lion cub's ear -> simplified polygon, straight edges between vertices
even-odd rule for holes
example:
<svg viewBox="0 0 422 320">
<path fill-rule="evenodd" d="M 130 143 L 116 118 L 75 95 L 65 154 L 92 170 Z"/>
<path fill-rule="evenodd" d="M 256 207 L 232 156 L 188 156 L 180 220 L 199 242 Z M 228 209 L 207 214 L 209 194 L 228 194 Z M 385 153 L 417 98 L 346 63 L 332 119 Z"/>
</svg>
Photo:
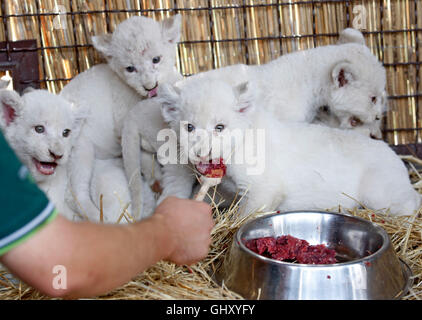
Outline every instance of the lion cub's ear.
<svg viewBox="0 0 422 320">
<path fill-rule="evenodd" d="M 169 122 L 176 121 L 178 118 L 180 110 L 180 102 L 179 104 L 180 96 L 180 89 L 175 86 L 167 84 L 162 84 L 164 85 L 159 86 L 158 93 L 158 98 L 161 104 L 162 115 L 165 121 L 169 123 Z"/>
<path fill-rule="evenodd" d="M 22 99 L 17 92 L 9 90 L 3 89 L 0 92 L 0 110 L 1 114 L 0 119 L 0 127 L 4 129 L 4 128 L 8 127 L 11 123 L 13 123 L 20 114 L 22 109 L 23 103 Z"/>
<path fill-rule="evenodd" d="M 95 49 L 103 54 L 106 58 L 110 58 L 112 55 L 112 44 L 111 46 L 112 40 L 112 34 L 101 34 L 103 35 L 93 36 L 92 39 L 92 43 Z"/>
<path fill-rule="evenodd" d="M 162 33 L 164 39 L 171 43 L 176 43 L 180 41 L 181 33 L 181 24 L 182 16 L 179 14 L 177 14 L 161 21 Z"/>
<path fill-rule="evenodd" d="M 236 111 L 243 114 L 247 114 L 252 112 L 254 111 L 255 91 L 251 82 L 247 81 L 240 84 L 233 88 L 235 94 L 237 98 Z"/>
<path fill-rule="evenodd" d="M 365 40 L 363 34 L 359 30 L 351 28 L 346 28 L 340 32 L 339 37 L 337 44 L 353 43 L 357 43 L 363 45 L 365 45 Z"/>
<path fill-rule="evenodd" d="M 76 102 L 71 99 L 65 99 L 67 103 L 70 103 L 71 110 L 73 115 L 73 136 L 75 137 L 79 136 L 79 134 L 86 121 L 91 115 L 90 108 L 89 110 L 89 105 L 83 101 L 80 101 Z"/>
<path fill-rule="evenodd" d="M 22 95 L 24 95 L 31 92 L 35 91 L 36 89 L 30 86 L 27 87 L 23 90 Z"/>
<path fill-rule="evenodd" d="M 332 70 L 332 80 L 335 85 L 339 88 L 346 86 L 351 83 L 351 82 L 356 80 L 356 76 L 354 73 L 352 63 L 345 61 L 337 63 Z"/>
</svg>

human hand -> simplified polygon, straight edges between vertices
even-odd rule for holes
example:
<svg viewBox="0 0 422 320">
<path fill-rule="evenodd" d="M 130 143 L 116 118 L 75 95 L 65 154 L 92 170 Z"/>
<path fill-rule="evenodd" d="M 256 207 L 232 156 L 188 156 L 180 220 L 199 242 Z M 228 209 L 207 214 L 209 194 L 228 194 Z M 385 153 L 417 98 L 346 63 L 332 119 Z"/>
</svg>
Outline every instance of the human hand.
<svg viewBox="0 0 422 320">
<path fill-rule="evenodd" d="M 211 208 L 207 203 L 172 197 L 168 197 L 157 207 L 155 213 L 151 218 L 157 220 L 159 224 L 167 229 L 168 237 L 168 244 L 170 248 L 169 253 L 164 259 L 179 264 L 192 264 L 206 257 L 211 243 L 210 233 L 214 225 Z"/>
</svg>

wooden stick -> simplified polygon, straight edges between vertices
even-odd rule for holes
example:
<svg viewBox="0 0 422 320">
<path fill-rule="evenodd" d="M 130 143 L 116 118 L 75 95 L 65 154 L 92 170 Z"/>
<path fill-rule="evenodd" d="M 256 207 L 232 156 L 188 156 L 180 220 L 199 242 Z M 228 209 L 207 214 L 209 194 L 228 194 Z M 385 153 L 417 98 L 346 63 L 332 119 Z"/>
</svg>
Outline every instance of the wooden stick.
<svg viewBox="0 0 422 320">
<path fill-rule="evenodd" d="M 221 183 L 221 178 L 208 178 L 203 176 L 202 175 L 200 179 L 201 185 L 201 187 L 198 193 L 194 198 L 194 200 L 199 201 L 203 201 L 209 189 L 210 188 L 217 185 Z"/>
<path fill-rule="evenodd" d="M 194 200 L 199 201 L 203 201 L 204 198 L 208 191 L 210 187 L 210 185 L 206 183 L 205 183 L 203 184 L 202 184 L 200 189 L 198 193 L 194 198 Z"/>
<path fill-rule="evenodd" d="M 104 222 L 103 207 L 103 194 L 101 194 L 100 197 L 100 222 L 102 223 Z"/>
</svg>

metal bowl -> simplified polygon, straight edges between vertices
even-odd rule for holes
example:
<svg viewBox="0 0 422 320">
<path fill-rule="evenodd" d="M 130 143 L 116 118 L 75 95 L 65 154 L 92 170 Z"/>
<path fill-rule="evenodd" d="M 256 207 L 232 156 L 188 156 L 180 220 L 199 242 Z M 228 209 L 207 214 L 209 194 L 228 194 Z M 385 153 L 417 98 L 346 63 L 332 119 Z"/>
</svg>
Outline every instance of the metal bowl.
<svg viewBox="0 0 422 320">
<path fill-rule="evenodd" d="M 235 236 L 230 253 L 224 263 L 222 276 L 227 287 L 248 299 L 348 299 L 397 299 L 403 296 L 412 284 L 411 272 L 408 266 L 398 258 L 393 248 L 389 237 L 384 229 L 364 219 L 336 213 L 307 211 L 305 212 L 289 212 L 265 216 L 251 221 L 240 228 Z M 324 265 L 299 264 L 279 261 L 261 256 L 246 248 L 244 241 L 257 238 L 271 236 L 275 236 L 288 235 L 307 240 L 311 245 L 324 243 L 328 247 L 336 250 L 339 263 Z"/>
</svg>

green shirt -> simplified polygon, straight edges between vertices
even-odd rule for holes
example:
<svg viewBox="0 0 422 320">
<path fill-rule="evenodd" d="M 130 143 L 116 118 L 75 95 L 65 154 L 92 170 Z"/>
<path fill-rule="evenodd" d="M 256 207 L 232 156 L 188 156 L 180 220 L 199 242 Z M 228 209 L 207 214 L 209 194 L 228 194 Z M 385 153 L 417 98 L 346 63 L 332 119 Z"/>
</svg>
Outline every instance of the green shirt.
<svg viewBox="0 0 422 320">
<path fill-rule="evenodd" d="M 0 255 L 5 253 L 26 239 L 31 235 L 54 218 L 57 213 L 53 205 L 44 194 L 31 179 L 28 170 L 21 164 L 12 150 L 8 145 L 2 133 L 0 131 Z"/>
</svg>

